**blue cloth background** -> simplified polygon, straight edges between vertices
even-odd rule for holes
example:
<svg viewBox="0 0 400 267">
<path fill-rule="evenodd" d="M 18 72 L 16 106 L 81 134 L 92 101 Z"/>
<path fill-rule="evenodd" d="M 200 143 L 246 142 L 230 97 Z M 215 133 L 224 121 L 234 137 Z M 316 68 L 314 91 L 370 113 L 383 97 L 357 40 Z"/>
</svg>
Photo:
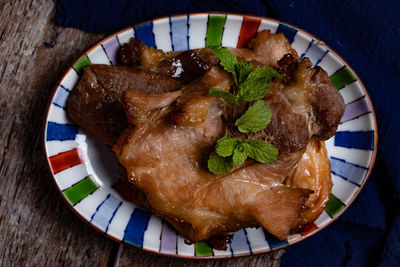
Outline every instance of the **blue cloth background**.
<svg viewBox="0 0 400 267">
<path fill-rule="evenodd" d="M 379 132 L 378 155 L 372 175 L 360 194 L 347 211 L 336 221 L 325 229 L 308 239 L 288 248 L 282 260 L 283 266 L 358 266 L 367 265 L 400 266 L 400 170 L 399 166 L 400 142 L 400 114 L 399 110 L 400 100 L 400 51 L 398 47 L 400 43 L 400 0 L 390 0 L 381 2 L 370 0 L 321 1 L 315 0 L 284 1 L 280 0 L 256 0 L 252 1 L 234 0 L 176 0 L 164 1 L 94 0 L 78 1 L 56 0 L 57 12 L 55 18 L 56 23 L 65 27 L 74 27 L 90 32 L 112 33 L 125 27 L 159 16 L 178 13 L 201 11 L 220 11 L 244 13 L 267 16 L 291 23 L 309 32 L 323 40 L 347 60 L 360 76 L 369 92 L 375 107 L 378 123 Z"/>
</svg>

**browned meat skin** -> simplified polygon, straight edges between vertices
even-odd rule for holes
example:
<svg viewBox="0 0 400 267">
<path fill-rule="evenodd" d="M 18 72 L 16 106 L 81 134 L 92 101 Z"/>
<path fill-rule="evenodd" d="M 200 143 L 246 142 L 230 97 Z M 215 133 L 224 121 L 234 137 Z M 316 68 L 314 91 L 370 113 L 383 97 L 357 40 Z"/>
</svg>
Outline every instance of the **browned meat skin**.
<svg viewBox="0 0 400 267">
<path fill-rule="evenodd" d="M 196 126 L 204 122 L 207 118 L 208 111 L 211 105 L 216 102 L 216 98 L 214 97 L 207 96 L 209 88 L 216 88 L 225 91 L 229 91 L 233 81 L 232 77 L 219 66 L 213 66 L 207 73 L 205 78 L 203 78 L 185 87 L 182 91 L 182 95 L 177 99 L 176 104 L 177 109 L 171 114 L 171 118 L 176 125 L 185 126 Z"/>
<path fill-rule="evenodd" d="M 180 82 L 160 74 L 142 71 L 138 69 L 119 66 L 96 65 L 92 65 L 85 68 L 82 76 L 77 86 L 72 91 L 67 103 L 67 109 L 72 121 L 98 137 L 103 143 L 110 147 L 114 144 L 121 133 L 128 125 L 121 101 L 121 97 L 123 92 L 129 89 L 134 89 L 141 92 L 146 92 L 159 93 L 175 91 L 183 87 Z"/>
<path fill-rule="evenodd" d="M 209 69 L 209 65 L 207 65 L 193 50 L 189 50 L 179 54 L 171 59 L 163 60 L 160 63 L 153 71 L 164 74 L 171 77 L 177 78 L 183 82 L 184 84 L 188 84 L 205 73 Z"/>
<path fill-rule="evenodd" d="M 67 108 L 72 121 L 94 134 L 105 144 L 110 147 L 116 142 L 119 135 L 128 125 L 121 102 L 122 92 L 129 89 L 144 93 L 149 93 L 147 101 L 152 97 L 153 103 L 158 98 L 156 94 L 175 91 L 183 86 L 181 82 L 168 76 L 178 78 L 187 83 L 200 76 L 209 68 L 208 63 L 213 64 L 217 62 L 210 51 L 206 49 L 197 50 L 199 56 L 193 51 L 188 51 L 181 53 L 167 53 L 144 45 L 141 41 L 131 38 L 130 42 L 123 45 L 119 53 L 120 60 L 125 66 L 92 65 L 86 68 L 80 81 L 68 100 Z M 131 123 L 137 123 L 142 119 L 146 119 L 147 113 L 152 113 L 155 107 L 140 108 L 143 112 L 139 115 L 135 109 L 126 109 L 131 115 L 136 114 L 136 122 L 132 119 Z M 170 94 L 170 98 L 176 98 L 175 94 Z M 175 75 L 179 69 L 180 75 Z M 166 101 L 164 95 L 161 101 Z M 207 64 L 202 58 L 207 59 Z"/>
<path fill-rule="evenodd" d="M 242 138 L 261 139 L 272 143 L 282 152 L 291 152 L 303 149 L 308 143 L 310 138 L 315 137 L 321 140 L 325 140 L 331 137 L 336 131 L 337 126 L 343 114 L 345 106 L 343 99 L 331 82 L 327 74 L 319 67 L 312 68 L 312 63 L 307 57 L 300 62 L 290 54 L 287 54 L 278 62 L 279 70 L 282 75 L 282 79 L 276 79 L 272 82 L 268 93 L 265 95 L 264 100 L 270 107 L 272 114 L 271 122 L 265 130 L 255 133 L 242 134 L 234 127 L 230 127 L 231 134 Z"/>
<path fill-rule="evenodd" d="M 310 144 L 306 150 L 319 155 L 315 158 L 303 153 L 311 135 L 318 135 L 321 126 L 313 127 L 313 125 L 328 125 L 333 119 L 320 123 L 324 119 L 316 119 L 313 111 L 324 112 L 323 106 L 318 107 L 317 99 L 325 95 L 330 101 L 332 92 L 326 88 L 311 101 L 312 97 L 305 97 L 310 80 L 320 79 L 321 83 L 329 87 L 329 79 L 315 69 L 297 62 L 297 55 L 286 46 L 284 38 L 264 33 L 258 35 L 264 38 L 265 46 L 261 42 L 251 41 L 254 51 L 249 50 L 245 52 L 255 65 L 264 65 L 279 66 L 280 71 L 286 68 L 284 78 L 274 82 L 265 100 L 277 114 L 271 123 L 267 134 L 256 137 L 274 142 L 280 149 L 280 156 L 275 163 L 266 165 L 247 160 L 244 165 L 224 175 L 216 176 L 209 173 L 206 168 L 206 161 L 215 141 L 222 135 L 225 124 L 221 117 L 225 110 L 221 108 L 216 98 L 205 96 L 209 88 L 213 87 L 228 90 L 231 82 L 231 78 L 222 78 L 224 73 L 215 68 L 207 73 L 205 77 L 179 91 L 170 93 L 129 91 L 124 94 L 125 109 L 130 122 L 138 125 L 137 127 L 129 126 L 123 133 L 114 149 L 127 170 L 133 191 L 124 190 L 129 186 L 120 181 L 116 186 L 123 196 L 163 217 L 192 242 L 211 238 L 211 244 L 223 249 L 228 234 L 241 228 L 261 225 L 280 239 L 285 239 L 291 231 L 295 231 L 305 223 L 318 216 L 318 212 L 322 211 L 329 190 L 321 166 L 328 161 L 327 155 L 318 150 L 310 150 Z M 145 59 L 140 62 L 142 68 L 158 68 L 159 62 L 165 62 L 176 56 L 171 53 L 167 55 L 149 48 L 142 55 Z M 255 58 L 256 50 L 259 54 L 276 52 L 275 57 L 279 54 L 292 53 L 287 62 L 269 63 L 261 58 Z M 301 168 L 317 175 L 315 181 L 321 185 L 325 182 L 324 186 L 319 187 L 300 172 L 295 172 L 297 163 Z M 217 61 L 207 48 L 195 52 L 206 62 Z M 298 101 L 293 101 L 294 92 L 303 97 Z M 307 109 L 299 105 L 300 101 L 308 101 Z M 274 46 L 283 44 L 283 49 L 273 50 Z M 282 135 L 287 129 L 289 136 Z M 269 42 L 268 37 L 275 40 Z M 336 109 L 333 105 L 328 109 Z"/>
<path fill-rule="evenodd" d="M 278 66 L 277 62 L 286 54 L 291 54 L 295 59 L 299 59 L 298 58 L 297 52 L 293 49 L 288 41 L 282 33 L 276 34 L 271 33 L 268 29 L 257 33 L 257 37 L 251 40 L 248 45 L 249 48 L 229 48 L 240 60 L 249 61 L 255 61 L 262 64 L 262 65 L 277 68 Z"/>
<path fill-rule="evenodd" d="M 268 141 L 275 145 L 281 152 L 289 152 L 304 149 L 311 137 L 315 137 L 321 140 L 325 140 L 331 137 L 336 131 L 337 126 L 343 114 L 345 106 L 343 99 L 331 82 L 326 72 L 319 67 L 312 68 L 312 62 L 306 57 L 299 63 L 297 54 L 293 49 L 283 34 L 273 34 L 266 30 L 258 33 L 256 38 L 249 42 L 250 49 L 243 49 L 229 48 L 242 60 L 253 60 L 253 65 L 260 66 L 266 65 L 277 68 L 283 77 L 279 79 L 275 79 L 264 99 L 272 110 L 271 122 L 265 130 L 257 133 L 242 134 L 234 127 L 229 128 L 232 135 Z M 238 116 L 236 109 L 234 117 Z"/>
<path fill-rule="evenodd" d="M 141 56 L 145 47 L 144 43 L 141 41 L 134 38 L 131 38 L 128 43 L 123 44 L 121 48 L 118 52 L 118 57 L 119 61 L 122 65 L 133 66 L 137 66 L 141 64 Z"/>
<path fill-rule="evenodd" d="M 128 43 L 123 44 L 119 52 L 119 60 L 123 65 L 132 66 L 139 66 L 144 69 L 163 74 L 170 77 L 175 78 L 181 81 L 185 84 L 188 84 L 205 73 L 209 68 L 210 66 L 214 65 L 218 62 L 216 59 L 208 49 L 190 50 L 176 53 L 170 52 L 166 53 L 160 50 L 144 45 L 142 41 L 131 38 Z"/>
<path fill-rule="evenodd" d="M 200 49 L 196 49 L 194 50 L 199 57 L 211 67 L 212 66 L 218 64 L 219 60 L 208 48 L 202 48 Z"/>
<path fill-rule="evenodd" d="M 119 62 L 123 65 L 130 66 L 139 66 L 144 69 L 149 70 L 158 66 L 159 62 L 163 60 L 167 60 L 177 55 L 176 53 L 170 52 L 165 52 L 159 49 L 156 49 L 153 47 L 146 46 L 143 42 L 132 37 L 129 42 L 122 45 L 122 46 L 118 53 L 119 58 Z"/>
<path fill-rule="evenodd" d="M 344 112 L 345 105 L 342 97 L 333 85 L 326 72 L 318 66 L 313 68 L 310 60 L 306 58 L 299 62 L 290 55 L 287 55 L 278 62 L 280 68 L 280 72 L 285 74 L 283 79 L 276 79 L 271 85 L 269 92 L 266 96 L 266 99 L 277 92 L 281 93 L 285 96 L 292 106 L 294 111 L 299 114 L 302 114 L 307 118 L 310 136 L 316 137 L 321 140 L 325 140 L 333 136 L 336 131 L 337 127 Z"/>
<path fill-rule="evenodd" d="M 305 210 L 301 211 L 297 218 L 297 227 L 293 227 L 292 231 L 296 231 L 298 228 L 302 228 L 305 224 L 313 222 L 323 211 L 330 196 L 332 184 L 330 173 L 330 164 L 326 149 L 324 142 L 315 140 L 311 140 L 307 147 L 306 151 L 302 156 L 294 173 L 287 178 L 284 183 L 292 188 L 296 188 L 311 189 L 313 192 L 305 203 Z M 136 187 L 129 183 L 126 178 L 126 171 L 123 169 L 124 174 L 121 175 L 122 179 L 114 185 L 115 189 L 127 200 L 132 202 L 149 210 L 151 209 L 144 193 Z M 248 223 L 240 222 L 236 224 L 232 222 L 228 228 L 221 228 L 218 233 L 207 240 L 211 247 L 222 250 L 226 249 L 227 242 L 228 242 L 230 233 L 245 227 L 257 227 L 260 223 L 250 220 Z M 191 232 L 191 225 L 175 218 L 167 219 L 173 226 L 181 232 Z M 273 207 L 279 204 L 273 202 Z M 267 207 L 266 203 L 261 204 Z"/>
<path fill-rule="evenodd" d="M 335 134 L 338 125 L 344 113 L 345 105 L 342 97 L 333 85 L 326 72 L 321 68 L 317 66 L 312 77 L 315 87 L 310 96 L 310 102 L 313 108 L 317 123 L 313 124 L 312 133 L 313 131 L 314 136 L 321 140 L 327 140 Z"/>
<path fill-rule="evenodd" d="M 156 111 L 164 107 L 171 105 L 182 93 L 181 91 L 178 91 L 160 94 L 149 93 L 145 93 L 135 90 L 128 90 L 123 93 L 122 100 L 125 104 L 125 110 L 128 119 L 130 123 L 136 125 L 143 124 L 147 123 L 149 116 Z"/>
<path fill-rule="evenodd" d="M 325 145 L 323 141 L 312 139 L 308 145 L 306 150 L 299 162 L 297 167 L 293 175 L 289 177 L 285 183 L 291 187 L 298 188 L 309 189 L 313 191 L 313 192 L 305 203 L 306 209 L 302 212 L 298 218 L 300 227 L 317 219 L 323 211 L 330 197 L 332 185 L 331 174 L 331 168 L 329 159 Z"/>
<path fill-rule="evenodd" d="M 229 128 L 232 135 L 242 138 L 257 139 L 263 140 L 271 143 L 281 152 L 292 152 L 302 150 L 308 143 L 310 139 L 310 136 L 308 128 L 308 122 L 306 121 L 306 117 L 301 114 L 296 113 L 291 105 L 285 97 L 281 93 L 277 92 L 278 93 L 271 94 L 265 100 L 271 110 L 271 121 L 265 130 L 254 133 L 241 134 L 236 127 L 231 127 Z"/>
<path fill-rule="evenodd" d="M 206 161 L 214 143 L 223 133 L 222 109 L 210 97 L 204 96 L 219 76 L 222 84 L 222 73 L 213 68 L 201 79 L 182 90 L 182 94 L 176 101 L 177 110 L 170 117 L 168 108 L 164 108 L 164 117 L 159 115 L 145 130 L 136 129 L 127 131 L 120 139 L 114 149 L 120 161 L 127 169 L 130 182 L 144 192 L 153 212 L 165 218 L 184 236 L 194 242 L 214 237 L 212 242 L 220 246 L 222 242 L 220 238 L 243 227 L 261 225 L 278 238 L 285 239 L 291 231 L 298 229 L 311 218 L 310 213 L 314 216 L 321 211 L 322 202 L 311 202 L 307 200 L 310 193 L 309 186 L 288 187 L 285 181 L 289 176 L 298 181 L 302 180 L 298 174 L 293 176 L 293 172 L 310 139 L 315 133 L 313 125 L 317 124 L 310 94 L 319 87 L 312 83 L 316 72 L 307 61 L 299 63 L 292 55 L 289 60 L 279 63 L 289 73 L 282 79 L 274 82 L 270 91 L 264 99 L 270 106 L 274 115 L 268 128 L 261 133 L 244 135 L 244 137 L 265 139 L 275 144 L 281 151 L 278 160 L 272 164 L 260 164 L 249 160 L 243 165 L 224 175 L 214 176 L 206 170 Z M 279 38 L 273 42 L 267 43 L 269 48 L 283 40 Z M 260 51 L 264 51 L 260 44 L 254 43 Z M 315 194 L 321 194 L 320 190 L 314 186 Z M 126 106 L 135 105 L 127 99 Z M 221 87 L 226 91 L 230 84 Z M 257 64 L 268 64 L 265 60 Z M 288 52 L 284 48 L 280 53 Z M 305 208 L 311 211 L 305 213 Z M 321 159 L 327 160 L 326 156 Z"/>
<path fill-rule="evenodd" d="M 170 120 L 166 110 L 165 115 L 143 126 L 145 130 L 138 127 L 126 131 L 113 148 L 122 164 L 127 170 L 129 181 L 144 192 L 153 212 L 167 219 L 184 236 L 193 242 L 207 239 L 212 236 L 222 236 L 246 226 L 262 225 L 280 239 L 286 238 L 292 228 L 297 226 L 297 217 L 303 209 L 303 205 L 311 191 L 304 189 L 296 189 L 285 186 L 284 181 L 296 165 L 303 152 L 289 153 L 281 153 L 278 160 L 272 164 L 260 164 L 250 160 L 244 165 L 224 175 L 213 175 L 207 169 L 206 164 L 208 156 L 215 143 L 224 133 L 224 123 L 221 116 L 222 111 L 215 99 L 208 109 L 206 120 L 195 127 L 178 126 Z M 210 87 L 222 87 L 226 82 L 226 73 L 218 67 L 213 67 L 198 81 L 182 91 L 182 95 L 176 102 L 181 104 L 185 103 L 185 92 L 197 87 L 196 84 L 202 84 L 208 90 L 201 90 L 205 95 Z M 199 95 L 186 99 L 187 103 L 197 98 L 204 99 L 204 95 Z M 264 204 L 269 203 L 275 207 L 269 207 Z M 132 105 L 135 103 L 125 103 L 125 105 Z"/>
</svg>

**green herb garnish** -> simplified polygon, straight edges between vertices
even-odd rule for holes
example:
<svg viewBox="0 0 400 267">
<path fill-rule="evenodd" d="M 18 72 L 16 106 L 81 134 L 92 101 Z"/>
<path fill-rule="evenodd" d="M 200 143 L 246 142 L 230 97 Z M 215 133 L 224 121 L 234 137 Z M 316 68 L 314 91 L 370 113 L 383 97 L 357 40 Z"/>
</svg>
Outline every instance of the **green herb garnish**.
<svg viewBox="0 0 400 267">
<path fill-rule="evenodd" d="M 234 75 L 235 82 L 237 77 L 236 74 L 235 70 L 235 66 L 238 62 L 236 56 L 232 53 L 226 48 L 224 47 L 217 46 L 215 47 L 211 47 L 209 48 L 214 55 L 220 60 L 220 65 L 224 67 L 225 70 Z"/>
<path fill-rule="evenodd" d="M 238 94 L 240 102 L 248 102 L 258 100 L 264 97 L 268 90 L 272 79 L 276 77 L 280 77 L 279 73 L 273 69 L 269 67 L 259 67 L 261 68 L 256 68 L 251 71 L 246 78 L 243 83 L 239 84 L 239 89 Z"/>
<path fill-rule="evenodd" d="M 275 161 L 277 159 L 278 155 L 278 151 L 272 144 L 265 142 L 261 140 L 253 139 L 244 139 L 243 141 L 244 145 L 244 149 L 250 158 L 251 158 L 259 162 L 266 163 L 271 163 Z"/>
<path fill-rule="evenodd" d="M 219 156 L 215 151 L 213 151 L 210 156 L 208 162 L 208 168 L 212 173 L 217 174 L 222 174 L 227 172 L 233 167 L 233 163 L 231 158 Z"/>
<path fill-rule="evenodd" d="M 237 126 L 239 131 L 243 133 L 253 132 L 257 132 L 265 129 L 271 120 L 271 111 L 267 104 L 262 100 L 258 100 L 251 106 L 247 110 L 244 114 L 235 121 L 235 126 Z"/>
<path fill-rule="evenodd" d="M 249 102 L 256 101 L 253 105 L 249 107 L 245 113 L 234 122 L 240 132 L 244 133 L 261 131 L 267 127 L 271 120 L 271 111 L 266 103 L 262 99 L 267 92 L 271 82 L 276 77 L 282 78 L 273 68 L 267 67 L 254 68 L 251 62 L 238 62 L 237 57 L 226 48 L 222 47 L 211 47 L 210 49 L 213 53 L 220 60 L 220 64 L 227 71 L 232 74 L 238 89 L 236 93 L 227 92 L 214 88 L 210 89 L 208 93 L 211 96 L 219 97 L 228 103 L 234 105 L 240 102 Z M 221 174 L 230 170 L 234 165 L 239 166 L 249 157 L 259 162 L 266 163 L 272 163 L 277 159 L 279 151 L 271 144 L 260 140 L 243 139 L 232 137 L 226 135 L 218 140 L 215 149 L 211 154 L 208 161 L 208 167 L 211 172 L 217 174 Z"/>
<path fill-rule="evenodd" d="M 228 103 L 231 104 L 237 104 L 239 103 L 238 99 L 239 100 L 238 96 L 229 92 L 226 92 L 219 89 L 213 88 L 211 88 L 208 93 L 208 95 L 222 98 L 223 99 Z"/>
<path fill-rule="evenodd" d="M 277 159 L 278 155 L 278 151 L 273 145 L 268 143 L 261 140 L 251 139 L 243 139 L 224 136 L 217 141 L 216 149 L 212 153 L 209 158 L 208 163 L 208 167 L 211 172 L 217 174 L 221 174 L 226 172 L 230 170 L 234 165 L 238 166 L 244 163 L 247 157 L 249 157 L 259 162 L 264 163 L 272 163 Z"/>
</svg>

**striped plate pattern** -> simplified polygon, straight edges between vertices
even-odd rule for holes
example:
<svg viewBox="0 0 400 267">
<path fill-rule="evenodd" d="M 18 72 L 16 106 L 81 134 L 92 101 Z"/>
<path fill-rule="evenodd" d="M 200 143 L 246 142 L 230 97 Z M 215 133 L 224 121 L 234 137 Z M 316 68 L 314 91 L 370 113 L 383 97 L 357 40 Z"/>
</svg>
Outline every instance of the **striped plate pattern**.
<svg viewBox="0 0 400 267">
<path fill-rule="evenodd" d="M 77 60 L 63 77 L 56 88 L 49 106 L 44 136 L 46 156 L 55 181 L 67 203 L 90 224 L 98 230 L 115 239 L 153 252 L 184 257 L 229 257 L 253 254 L 281 248 L 299 241 L 321 229 L 338 217 L 352 201 L 359 192 L 368 177 L 375 158 L 377 147 L 377 128 L 375 116 L 371 101 L 365 88 L 351 67 L 324 43 L 299 28 L 270 19 L 232 14 L 210 13 L 197 13 L 186 15 L 165 17 L 129 28 L 110 36 L 94 46 Z M 242 48 L 259 31 L 264 29 L 284 34 L 301 57 L 309 57 L 315 65 L 321 66 L 328 74 L 333 83 L 345 100 L 346 109 L 335 136 L 326 141 L 328 152 L 332 167 L 333 191 L 325 210 L 315 222 L 306 226 L 303 233 L 291 236 L 285 241 L 278 240 L 261 228 L 248 228 L 235 232 L 226 252 L 211 249 L 204 241 L 193 244 L 188 243 L 166 222 L 129 202 L 125 201 L 112 187 L 118 175 L 116 159 L 113 154 L 95 139 L 70 121 L 65 110 L 66 101 L 78 80 L 83 68 L 91 64 L 108 64 L 115 65 L 117 61 L 117 52 L 120 46 L 132 37 L 142 40 L 145 44 L 166 51 L 180 51 L 218 45 Z"/>
</svg>

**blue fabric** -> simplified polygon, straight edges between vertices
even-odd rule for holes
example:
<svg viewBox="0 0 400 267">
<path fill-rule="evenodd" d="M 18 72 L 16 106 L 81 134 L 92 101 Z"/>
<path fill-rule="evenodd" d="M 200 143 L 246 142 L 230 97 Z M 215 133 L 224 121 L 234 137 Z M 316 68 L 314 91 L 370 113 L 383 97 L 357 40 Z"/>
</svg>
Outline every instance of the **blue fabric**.
<svg viewBox="0 0 400 267">
<path fill-rule="evenodd" d="M 283 266 L 356 266 L 369 265 L 400 266 L 400 170 L 399 166 L 400 142 L 399 138 L 400 128 L 400 114 L 399 110 L 400 94 L 398 89 L 400 85 L 400 26 L 399 19 L 400 1 L 396 0 L 381 1 L 363 0 L 326 1 L 310 0 L 289 1 L 275 0 L 255 0 L 251 1 L 235 0 L 176 0 L 164 1 L 94 0 L 78 1 L 56 0 L 57 10 L 55 20 L 57 24 L 66 27 L 74 27 L 91 32 L 103 32 L 110 33 L 131 25 L 159 16 L 178 13 L 210 10 L 253 14 L 272 17 L 298 26 L 323 40 L 347 60 L 360 76 L 368 90 L 373 101 L 377 116 L 379 133 L 378 156 L 373 173 L 363 190 L 351 206 L 343 215 L 324 230 L 304 241 L 289 247 L 282 260 Z"/>
</svg>

